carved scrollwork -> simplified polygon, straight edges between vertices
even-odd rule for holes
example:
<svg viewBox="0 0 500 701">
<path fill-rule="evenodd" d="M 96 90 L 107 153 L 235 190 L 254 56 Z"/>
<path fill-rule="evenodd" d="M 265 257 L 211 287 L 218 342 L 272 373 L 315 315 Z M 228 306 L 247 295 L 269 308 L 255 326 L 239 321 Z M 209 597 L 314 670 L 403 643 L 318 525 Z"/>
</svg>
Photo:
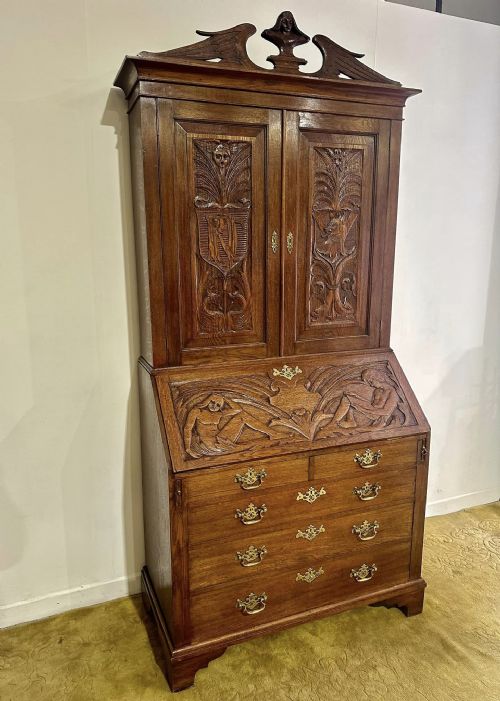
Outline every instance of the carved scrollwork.
<svg viewBox="0 0 500 701">
<path fill-rule="evenodd" d="M 249 279 L 251 262 L 249 251 L 251 212 L 251 146 L 249 142 L 224 140 L 196 139 L 194 143 L 194 163 L 195 189 L 194 204 L 198 229 L 197 319 L 200 333 L 214 336 L 252 329 L 251 292 Z"/>
<path fill-rule="evenodd" d="M 357 285 L 358 253 L 360 230 L 360 207 L 362 192 L 363 153 L 360 149 L 344 148 L 316 147 L 314 151 L 314 173 L 312 215 L 312 244 L 309 277 L 309 324 L 314 325 L 354 323 L 357 309 Z"/>
<path fill-rule="evenodd" d="M 141 52 L 140 57 L 169 57 L 197 62 L 216 62 L 225 67 L 263 72 L 270 72 L 258 66 L 249 58 L 246 48 L 247 41 L 256 31 L 256 27 L 249 23 L 243 23 L 225 30 L 211 32 L 198 30 L 197 34 L 206 38 L 193 44 L 163 52 Z M 364 55 L 352 52 L 340 46 L 324 35 L 315 35 L 312 40 L 322 54 L 323 62 L 321 69 L 311 75 L 323 78 L 345 78 L 377 83 L 400 84 L 367 67 L 359 60 Z M 274 71 L 281 73 L 299 73 L 299 67 L 306 64 L 306 60 L 294 55 L 295 48 L 308 42 L 310 37 L 299 29 L 291 11 L 284 11 L 278 17 L 274 26 L 263 31 L 261 36 L 275 45 L 279 50 L 279 54 L 269 56 L 267 60 L 273 64 Z"/>
<path fill-rule="evenodd" d="M 404 395 L 387 361 L 377 361 L 364 366 L 320 367 L 297 374 L 290 378 L 273 375 L 273 371 L 202 381 L 183 382 L 171 384 L 177 420 L 182 434 L 186 453 L 193 458 L 228 454 L 257 447 L 260 440 L 278 444 L 282 441 L 290 442 L 328 438 L 336 435 L 361 436 L 364 432 L 382 430 L 386 427 L 415 425 L 416 420 Z"/>
</svg>

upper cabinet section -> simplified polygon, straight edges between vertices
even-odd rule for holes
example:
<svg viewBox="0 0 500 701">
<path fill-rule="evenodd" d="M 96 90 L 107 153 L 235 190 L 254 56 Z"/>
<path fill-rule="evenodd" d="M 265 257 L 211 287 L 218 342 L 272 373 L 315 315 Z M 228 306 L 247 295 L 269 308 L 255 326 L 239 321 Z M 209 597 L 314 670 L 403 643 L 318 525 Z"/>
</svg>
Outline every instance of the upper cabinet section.
<svg viewBox="0 0 500 701">
<path fill-rule="evenodd" d="M 389 345 L 394 247 L 402 110 L 407 98 L 419 91 L 408 89 L 362 64 L 360 57 L 319 34 L 311 39 L 323 55 L 323 67 L 314 73 L 301 72 L 305 60 L 294 55 L 294 48 L 310 40 L 287 11 L 261 35 L 277 48 L 269 57 L 273 69 L 257 67 L 246 54 L 246 41 L 257 30 L 247 23 L 222 32 L 198 32 L 206 38 L 187 47 L 126 58 L 115 82 L 128 98 L 142 354 L 151 367 L 195 365 L 324 352 L 385 348 Z"/>
</svg>

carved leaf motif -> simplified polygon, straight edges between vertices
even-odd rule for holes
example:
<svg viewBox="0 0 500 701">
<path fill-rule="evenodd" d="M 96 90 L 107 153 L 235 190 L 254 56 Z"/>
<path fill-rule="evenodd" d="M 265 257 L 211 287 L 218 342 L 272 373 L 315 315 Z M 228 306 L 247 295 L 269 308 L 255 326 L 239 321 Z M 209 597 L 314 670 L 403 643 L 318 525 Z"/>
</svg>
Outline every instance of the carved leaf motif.
<svg viewBox="0 0 500 701">
<path fill-rule="evenodd" d="M 199 332 L 213 337 L 216 343 L 221 335 L 252 329 L 250 273 L 251 177 L 251 146 L 248 142 L 224 140 L 196 139 L 194 143 L 194 172 L 195 188 L 194 203 L 198 227 L 197 319 Z"/>
<path fill-rule="evenodd" d="M 415 425 L 416 421 L 387 361 L 379 361 L 365 366 L 321 367 L 289 380 L 269 374 L 242 376 L 184 383 L 172 383 L 172 390 L 177 420 L 183 436 L 186 453 L 193 458 L 204 456 L 228 454 L 250 449 L 265 440 L 271 443 L 309 441 L 340 435 L 357 435 L 394 426 Z"/>
<path fill-rule="evenodd" d="M 310 269 L 309 324 L 354 323 L 357 309 L 358 249 L 359 245 L 359 215 L 362 193 L 362 179 L 363 155 L 361 149 L 347 148 L 315 147 L 314 152 L 314 176 L 312 213 L 312 241 Z"/>
</svg>

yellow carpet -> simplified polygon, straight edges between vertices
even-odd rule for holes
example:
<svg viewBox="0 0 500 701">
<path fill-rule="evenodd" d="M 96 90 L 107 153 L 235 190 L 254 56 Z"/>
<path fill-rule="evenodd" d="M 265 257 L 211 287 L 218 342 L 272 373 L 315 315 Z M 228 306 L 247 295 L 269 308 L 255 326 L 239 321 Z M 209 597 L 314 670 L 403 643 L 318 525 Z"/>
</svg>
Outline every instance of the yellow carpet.
<svg viewBox="0 0 500 701">
<path fill-rule="evenodd" d="M 407 620 L 399 611 L 366 607 L 227 649 L 226 653 L 197 674 L 194 687 L 174 695 L 169 692 L 149 643 L 139 596 L 64 614 L 43 621 L 0 631 L 0 700 L 5 701 L 57 701 L 61 700 L 146 701 L 173 699 L 180 701 L 352 701 L 500 701 L 500 648 L 499 615 L 500 583 L 500 507 L 498 503 L 426 520 L 424 575 L 429 585 L 423 614 Z"/>
</svg>

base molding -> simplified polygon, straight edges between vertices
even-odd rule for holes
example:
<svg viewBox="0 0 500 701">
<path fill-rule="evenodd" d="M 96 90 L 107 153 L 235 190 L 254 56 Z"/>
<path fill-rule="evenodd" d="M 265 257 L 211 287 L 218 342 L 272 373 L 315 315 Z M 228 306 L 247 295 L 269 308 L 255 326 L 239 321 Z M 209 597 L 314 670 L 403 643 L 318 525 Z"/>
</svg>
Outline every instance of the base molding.
<svg viewBox="0 0 500 701">
<path fill-rule="evenodd" d="M 234 633 L 223 637 L 177 648 L 173 644 L 151 580 L 147 568 L 144 567 L 141 574 L 143 600 L 147 612 L 154 618 L 159 635 L 166 665 L 165 672 L 171 691 L 178 691 L 186 688 L 193 684 L 196 672 L 224 653 L 228 646 L 268 633 L 272 633 L 310 621 L 339 613 L 346 610 L 368 605 L 383 606 L 388 608 L 397 607 L 408 617 L 422 612 L 426 582 L 421 578 L 367 595 L 304 612 L 270 623 L 254 627 L 250 630 Z"/>
</svg>

